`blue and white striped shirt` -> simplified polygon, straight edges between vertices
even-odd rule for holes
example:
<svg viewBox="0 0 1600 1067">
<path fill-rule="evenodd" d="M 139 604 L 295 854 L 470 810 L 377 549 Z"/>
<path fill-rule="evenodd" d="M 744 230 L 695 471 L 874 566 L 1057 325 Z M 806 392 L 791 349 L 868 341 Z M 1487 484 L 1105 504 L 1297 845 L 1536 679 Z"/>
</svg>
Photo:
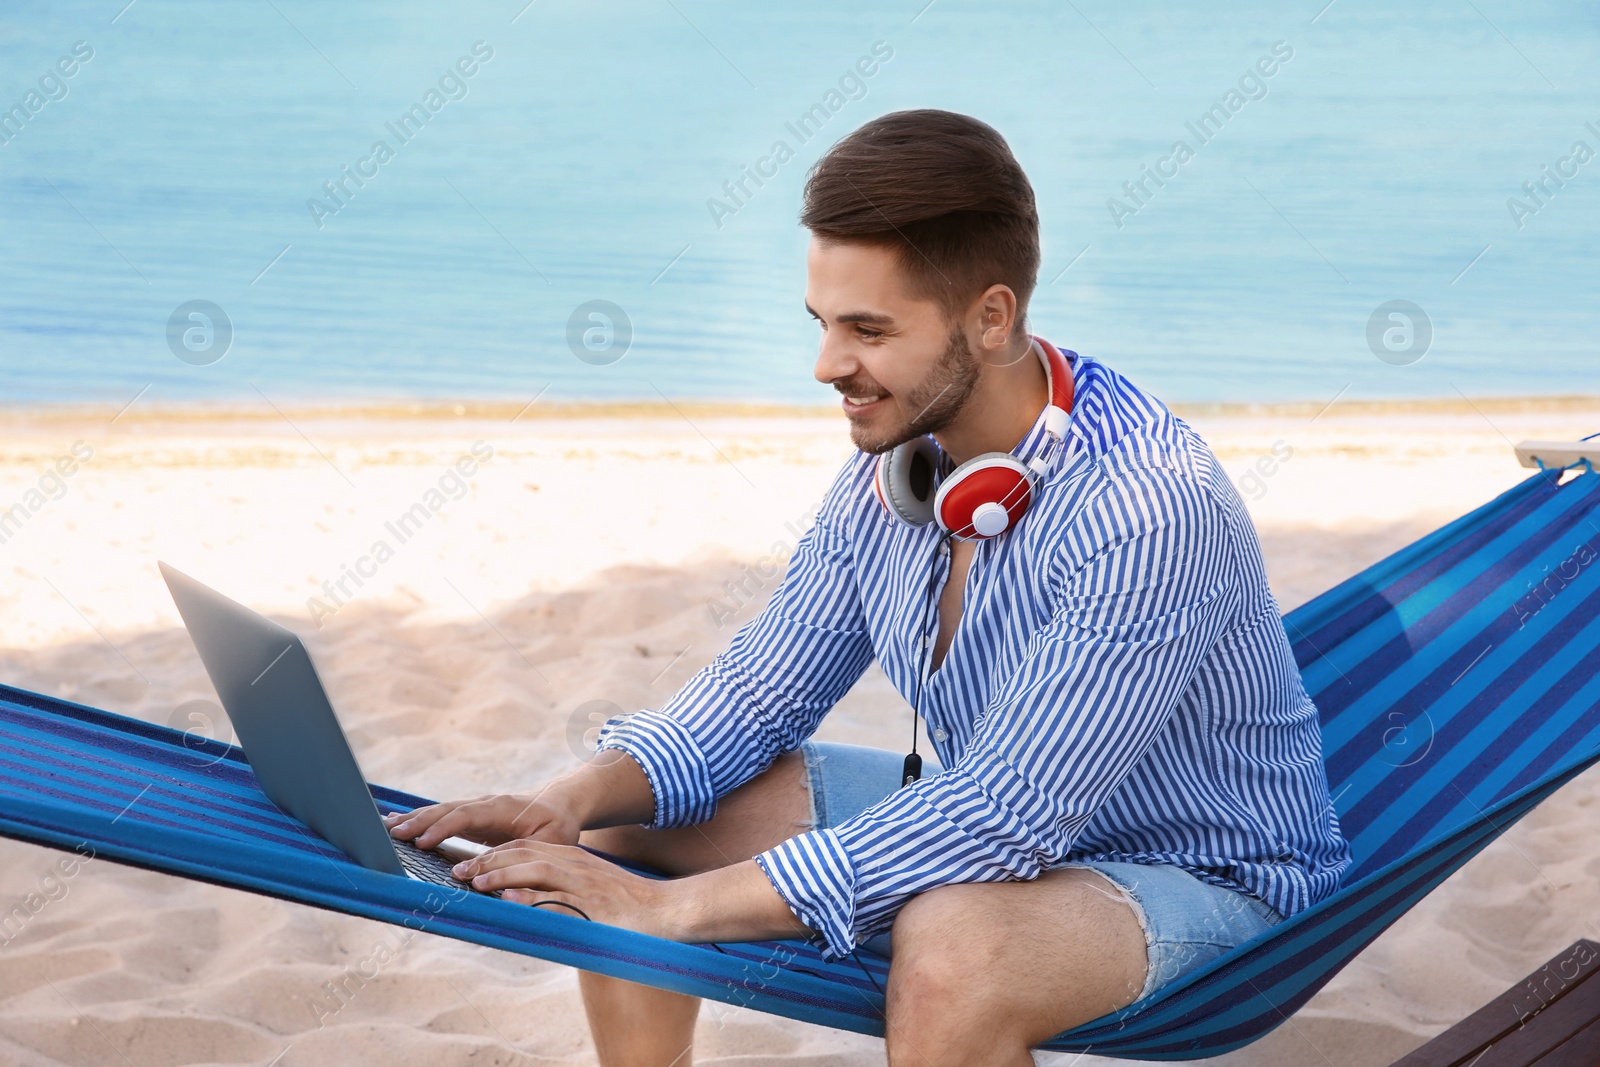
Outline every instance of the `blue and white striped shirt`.
<svg viewBox="0 0 1600 1067">
<path fill-rule="evenodd" d="M 1266 575 L 1254 527 L 1228 477 L 1199 436 L 1160 403 L 1099 362 L 1064 352 L 1074 362 L 1076 401 L 1066 440 L 1018 526 L 975 546 L 957 632 L 922 696 L 922 711 L 943 772 L 911 783 L 839 826 L 798 834 L 754 859 L 831 960 L 887 927 L 911 896 L 943 884 L 1026 880 L 1071 859 L 1177 864 L 1209 883 L 1247 890 L 1288 916 L 1332 894 L 1351 858 L 1328 794 L 1316 709 L 1303 688 Z M 663 708 L 614 717 L 601 731 L 599 747 L 624 749 L 641 764 L 654 792 L 654 829 L 703 823 L 724 796 L 805 740 L 875 658 L 899 692 L 912 701 L 938 622 L 935 607 L 919 635 L 933 567 L 936 599 L 950 568 L 935 525 L 909 527 L 887 514 L 871 488 L 876 457 L 858 451 L 845 462 L 769 604 Z M 1047 443 L 1042 414 L 1014 451 L 1025 458 Z"/>
</svg>

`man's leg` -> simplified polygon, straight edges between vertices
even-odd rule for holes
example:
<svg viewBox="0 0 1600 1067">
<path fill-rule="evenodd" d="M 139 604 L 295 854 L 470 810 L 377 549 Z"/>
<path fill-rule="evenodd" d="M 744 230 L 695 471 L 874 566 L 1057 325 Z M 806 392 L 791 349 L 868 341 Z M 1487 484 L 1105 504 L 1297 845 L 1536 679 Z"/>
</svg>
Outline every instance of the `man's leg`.
<svg viewBox="0 0 1600 1067">
<path fill-rule="evenodd" d="M 810 795 L 803 755 L 796 750 L 781 755 L 770 767 L 719 800 L 715 817 L 701 825 L 653 831 L 634 824 L 581 832 L 579 844 L 645 863 L 678 877 L 745 861 L 810 828 Z M 688 1067 L 700 998 L 580 970 L 579 983 L 601 1067 Z"/>
<path fill-rule="evenodd" d="M 1047 871 L 1034 881 L 944 885 L 914 896 L 897 914 L 892 930 L 892 956 L 887 989 L 886 1038 L 890 1067 L 941 1067 L 946 1064 L 1027 1067 L 1034 1062 L 1028 1049 L 1056 1034 L 1133 1002 L 1144 984 L 1148 968 L 1146 940 L 1137 914 L 1118 888 L 1092 869 L 1064 867 Z"/>
</svg>

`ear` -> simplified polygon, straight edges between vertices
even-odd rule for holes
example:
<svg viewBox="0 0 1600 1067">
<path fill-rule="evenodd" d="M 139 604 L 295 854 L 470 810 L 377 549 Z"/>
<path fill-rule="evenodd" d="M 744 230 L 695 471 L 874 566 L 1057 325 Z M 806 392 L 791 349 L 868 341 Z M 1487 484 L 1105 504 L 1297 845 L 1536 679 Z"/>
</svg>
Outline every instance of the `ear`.
<svg viewBox="0 0 1600 1067">
<path fill-rule="evenodd" d="M 1018 303 L 1014 292 L 1006 285 L 996 283 L 982 293 L 974 305 L 972 315 L 978 330 L 978 343 L 975 350 L 985 363 L 1002 365 L 1026 356 L 1032 349 L 1024 344 L 1020 357 L 1013 350 L 1013 335 L 1017 322 Z"/>
</svg>

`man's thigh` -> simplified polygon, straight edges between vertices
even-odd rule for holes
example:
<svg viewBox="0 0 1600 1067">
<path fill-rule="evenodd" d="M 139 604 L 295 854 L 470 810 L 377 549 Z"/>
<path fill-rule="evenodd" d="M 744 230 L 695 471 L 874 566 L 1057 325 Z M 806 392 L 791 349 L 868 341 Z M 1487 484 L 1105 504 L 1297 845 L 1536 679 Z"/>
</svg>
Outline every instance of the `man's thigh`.
<svg viewBox="0 0 1600 1067">
<path fill-rule="evenodd" d="M 652 830 L 636 823 L 581 832 L 579 844 L 654 866 L 672 876 L 695 874 L 745 861 L 810 828 L 811 804 L 805 760 L 800 749 L 781 754 L 769 767 L 718 800 L 714 818 L 698 825 Z"/>
<path fill-rule="evenodd" d="M 890 1033 L 928 1033 L 976 1019 L 990 1020 L 984 1025 L 1007 1027 L 1028 1046 L 1133 1002 L 1144 985 L 1148 968 L 1147 944 L 1139 917 L 1121 889 L 1092 869 L 1064 867 L 1048 870 L 1032 881 L 957 884 L 938 887 L 913 897 L 898 913 L 892 929 L 893 948 L 887 993 Z"/>
</svg>

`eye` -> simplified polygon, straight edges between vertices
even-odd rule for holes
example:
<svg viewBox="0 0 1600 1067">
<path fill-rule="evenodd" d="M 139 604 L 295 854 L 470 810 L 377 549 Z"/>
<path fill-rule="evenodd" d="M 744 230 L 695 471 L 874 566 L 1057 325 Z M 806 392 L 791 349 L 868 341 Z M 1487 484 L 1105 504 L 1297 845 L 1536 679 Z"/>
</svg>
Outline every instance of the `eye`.
<svg viewBox="0 0 1600 1067">
<path fill-rule="evenodd" d="M 878 339 L 883 335 L 881 331 L 873 330 L 864 326 L 857 326 L 858 336 L 865 340 L 869 341 Z"/>
</svg>

